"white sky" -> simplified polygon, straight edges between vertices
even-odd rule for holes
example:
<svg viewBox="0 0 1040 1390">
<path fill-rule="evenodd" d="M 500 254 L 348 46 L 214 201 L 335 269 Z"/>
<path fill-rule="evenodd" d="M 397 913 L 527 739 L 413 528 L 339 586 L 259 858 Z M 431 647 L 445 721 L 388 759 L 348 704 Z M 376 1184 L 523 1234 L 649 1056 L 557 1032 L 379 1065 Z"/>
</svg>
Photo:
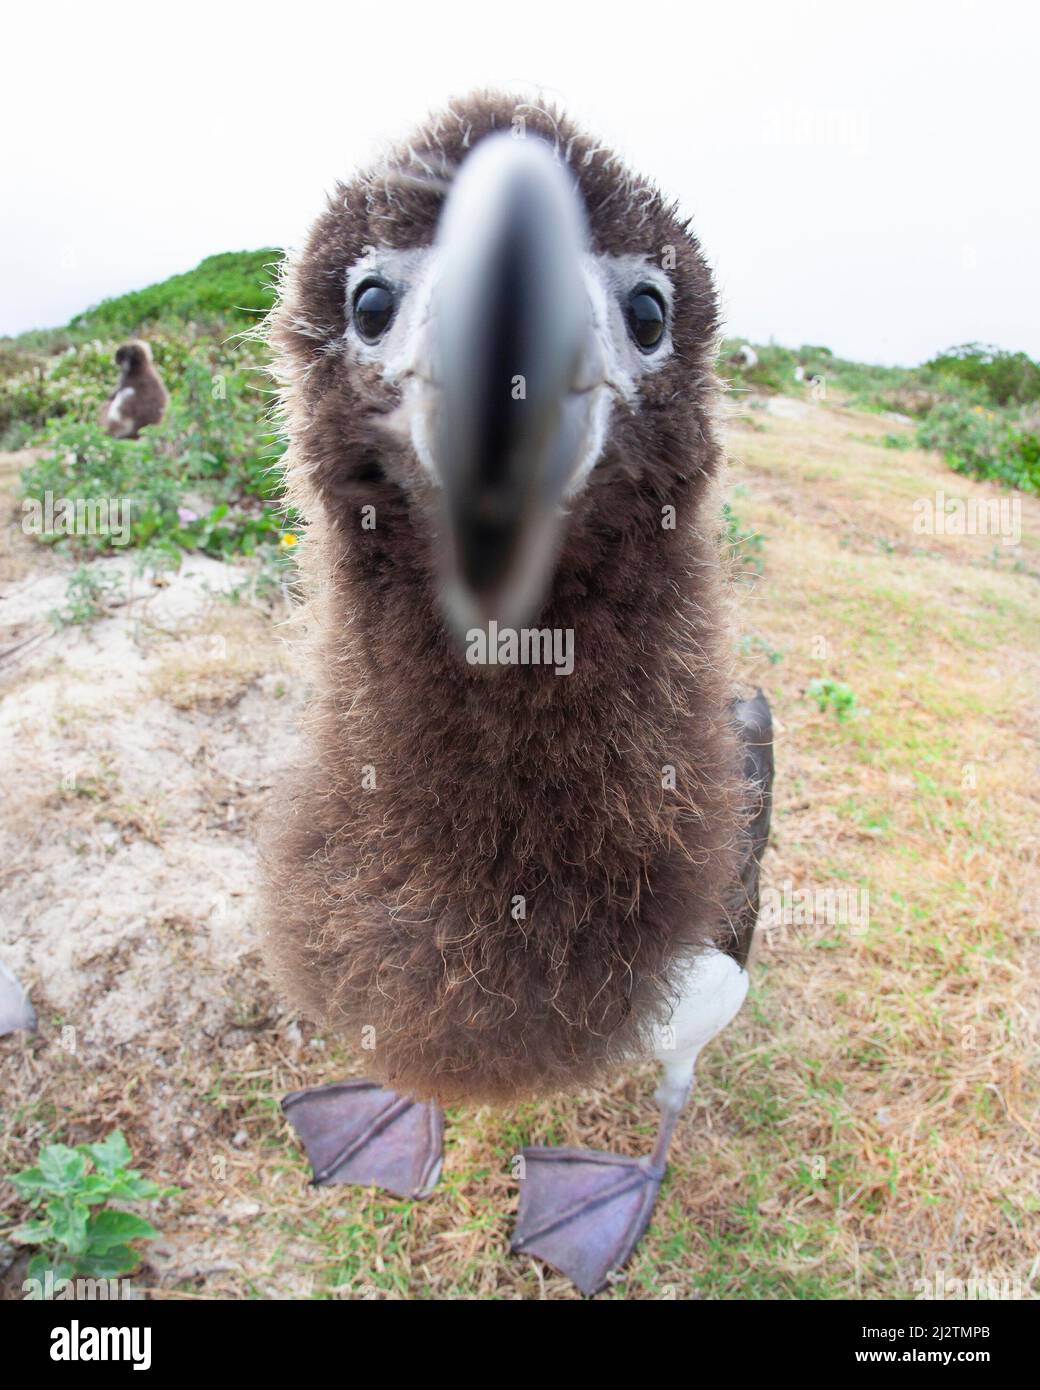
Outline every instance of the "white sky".
<svg viewBox="0 0 1040 1390">
<path fill-rule="evenodd" d="M 0 203 L 0 333 L 58 324 L 97 300 L 187 269 L 212 252 L 300 242 L 328 187 L 451 96 L 485 84 L 552 96 L 682 203 L 719 273 L 729 331 L 758 340 L 821 343 L 863 360 L 913 363 L 950 344 L 978 338 L 1040 356 L 1040 280 L 1036 266 L 1040 225 L 1036 99 L 1040 7 L 1032 0 L 782 0 L 630 0 L 576 5 L 573 0 L 426 0 L 352 6 L 339 0 L 153 6 L 138 2 L 10 6 L 4 21 Z"/>
</svg>

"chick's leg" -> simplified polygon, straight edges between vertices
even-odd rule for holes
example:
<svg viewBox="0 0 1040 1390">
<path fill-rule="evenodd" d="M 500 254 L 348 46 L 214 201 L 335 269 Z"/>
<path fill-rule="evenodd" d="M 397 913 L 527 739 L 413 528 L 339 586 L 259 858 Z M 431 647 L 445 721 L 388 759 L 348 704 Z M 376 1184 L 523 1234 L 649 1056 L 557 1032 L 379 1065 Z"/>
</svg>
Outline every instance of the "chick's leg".
<svg viewBox="0 0 1040 1390">
<path fill-rule="evenodd" d="M 731 1021 L 743 1002 L 748 987 L 748 975 L 730 956 L 711 950 L 692 964 L 685 990 L 655 1056 L 664 1064 L 664 1076 L 656 1097 L 661 1111 L 661 1123 L 652 1153 L 639 1159 L 574 1148 L 529 1148 L 524 1150 L 517 1223 L 511 1247 L 514 1252 L 536 1255 L 569 1277 L 585 1295 L 597 1292 L 630 1258 L 647 1226 L 666 1169 L 667 1155 L 675 1127 L 692 1087 L 695 1064 L 701 1048 Z"/>
</svg>

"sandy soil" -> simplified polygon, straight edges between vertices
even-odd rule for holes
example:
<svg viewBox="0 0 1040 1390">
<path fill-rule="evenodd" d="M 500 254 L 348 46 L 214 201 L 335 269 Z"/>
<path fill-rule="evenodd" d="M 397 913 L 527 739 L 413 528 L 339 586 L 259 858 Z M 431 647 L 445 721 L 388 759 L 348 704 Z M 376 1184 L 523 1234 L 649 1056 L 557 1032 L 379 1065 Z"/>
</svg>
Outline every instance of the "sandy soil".
<svg viewBox="0 0 1040 1390">
<path fill-rule="evenodd" d="M 29 990 L 42 1023 L 31 1056 L 70 1075 L 80 1068 L 93 1077 L 129 1065 L 139 1075 L 162 1075 L 174 1045 L 180 1074 L 190 1069 L 193 1054 L 240 1047 L 271 1002 L 259 973 L 251 924 L 257 857 L 251 831 L 271 775 L 289 759 L 300 695 L 284 660 L 276 615 L 249 602 L 252 570 L 196 555 L 160 582 L 136 575 L 134 554 L 96 562 L 97 568 L 118 580 L 120 593 L 110 615 L 88 625 L 55 626 L 49 615 L 67 606 L 67 585 L 75 564 L 22 535 L 16 518 L 6 526 L 0 597 L 0 742 L 4 771 L 4 813 L 0 821 L 0 874 L 3 884 L 0 956 Z M 160 1085 L 148 1098 L 153 1144 L 184 1148 L 197 1136 L 203 1098 L 185 1087 Z M 19 455 L 0 458 L 0 477 L 7 485 L 6 514 Z"/>
</svg>

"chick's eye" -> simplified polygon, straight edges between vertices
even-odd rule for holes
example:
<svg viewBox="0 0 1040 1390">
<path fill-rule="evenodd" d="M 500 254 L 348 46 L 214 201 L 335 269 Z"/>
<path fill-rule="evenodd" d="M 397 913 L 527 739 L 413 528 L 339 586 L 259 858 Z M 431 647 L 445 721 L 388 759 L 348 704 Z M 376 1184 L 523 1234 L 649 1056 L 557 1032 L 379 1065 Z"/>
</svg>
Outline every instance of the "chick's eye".
<svg viewBox="0 0 1040 1390">
<path fill-rule="evenodd" d="M 635 341 L 643 351 L 650 351 L 658 345 L 663 337 L 665 326 L 665 308 L 661 295 L 655 290 L 648 287 L 642 287 L 632 292 L 629 298 L 627 313 L 630 330 Z"/>
<path fill-rule="evenodd" d="M 369 281 L 359 287 L 354 297 L 353 310 L 354 323 L 360 336 L 367 342 L 374 343 L 385 333 L 393 316 L 394 300 L 392 291 L 385 283 Z"/>
</svg>

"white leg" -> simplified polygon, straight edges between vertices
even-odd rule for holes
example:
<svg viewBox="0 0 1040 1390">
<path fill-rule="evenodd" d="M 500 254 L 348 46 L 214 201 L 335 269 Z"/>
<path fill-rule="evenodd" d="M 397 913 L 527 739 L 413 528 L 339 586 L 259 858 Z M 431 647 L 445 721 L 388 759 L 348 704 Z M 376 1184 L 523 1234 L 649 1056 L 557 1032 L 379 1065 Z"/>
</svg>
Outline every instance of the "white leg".
<svg viewBox="0 0 1040 1390">
<path fill-rule="evenodd" d="M 691 961 L 679 1001 L 655 1054 L 665 1067 L 657 1098 L 663 1114 L 653 1153 L 638 1159 L 574 1149 L 529 1148 L 523 1151 L 526 1164 L 512 1249 L 537 1256 L 565 1273 L 588 1295 L 606 1284 L 611 1271 L 624 1266 L 647 1224 L 665 1171 L 667 1152 L 676 1122 L 690 1091 L 696 1059 L 702 1047 L 724 1027 L 738 1011 L 747 991 L 747 975 L 731 958 L 712 950 Z"/>
<path fill-rule="evenodd" d="M 655 1051 L 655 1058 L 662 1063 L 663 1073 L 655 1098 L 662 1112 L 661 1127 L 650 1163 L 663 1172 L 665 1156 L 679 1115 L 687 1102 L 693 1084 L 696 1061 L 703 1047 L 730 1023 L 742 1005 L 748 989 L 748 974 L 732 958 L 718 951 L 712 950 L 695 958 L 688 973 L 680 999 Z"/>
</svg>

